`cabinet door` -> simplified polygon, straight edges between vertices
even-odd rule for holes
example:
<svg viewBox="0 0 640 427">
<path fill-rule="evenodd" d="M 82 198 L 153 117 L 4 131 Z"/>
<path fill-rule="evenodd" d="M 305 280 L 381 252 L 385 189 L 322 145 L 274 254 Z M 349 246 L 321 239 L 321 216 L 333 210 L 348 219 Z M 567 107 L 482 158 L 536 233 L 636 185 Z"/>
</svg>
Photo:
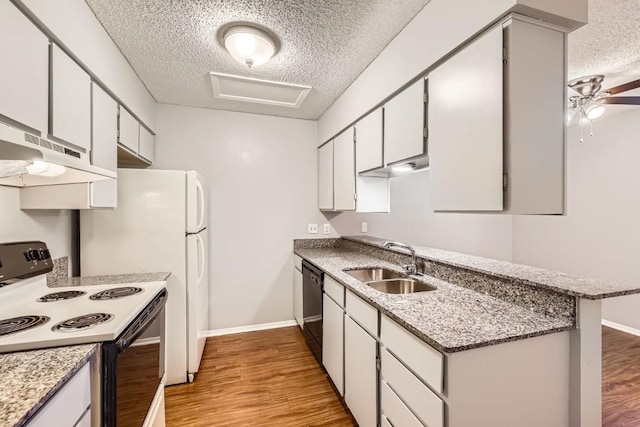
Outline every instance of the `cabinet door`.
<svg viewBox="0 0 640 427">
<path fill-rule="evenodd" d="M 318 149 L 318 204 L 320 210 L 333 210 L 334 206 L 333 178 L 334 176 L 333 170 L 334 166 L 333 162 L 334 154 L 334 141 L 330 141 Z"/>
<path fill-rule="evenodd" d="M 52 43 L 51 48 L 52 63 L 51 78 L 51 101 L 52 127 L 49 131 L 52 136 L 90 151 L 91 133 L 91 80 L 89 75 L 57 46 Z"/>
<path fill-rule="evenodd" d="M 113 171 L 117 171 L 117 140 L 118 118 L 118 104 L 107 93 L 94 83 L 92 87 L 92 139 L 91 160 L 93 165 Z M 117 181 L 113 179 L 91 183 L 90 195 L 90 206 L 97 208 L 117 208 Z"/>
<path fill-rule="evenodd" d="M 323 296 L 323 335 L 322 362 L 327 372 L 331 378 L 340 395 L 344 396 L 343 378 L 344 374 L 344 349 L 343 345 L 344 339 L 344 311 L 325 293 Z"/>
<path fill-rule="evenodd" d="M 379 108 L 362 119 L 355 125 L 356 133 L 356 172 L 358 173 L 383 166 L 383 108 Z"/>
<path fill-rule="evenodd" d="M 155 136 L 142 126 L 140 126 L 139 155 L 143 158 L 147 160 L 152 164 L 154 160 L 155 150 Z"/>
<path fill-rule="evenodd" d="M 350 128 L 336 137 L 334 141 L 334 210 L 341 211 L 355 210 L 355 206 L 356 202 L 355 197 L 355 148 L 353 138 L 353 128 Z"/>
<path fill-rule="evenodd" d="M 120 105 L 119 112 L 119 138 L 118 142 L 136 155 L 139 153 L 139 142 L 140 134 L 138 121 L 124 108 Z"/>
<path fill-rule="evenodd" d="M 465 48 L 435 70 L 429 76 L 429 140 L 431 204 L 434 210 L 455 211 L 501 211 L 503 206 L 503 31 L 500 25 Z"/>
<path fill-rule="evenodd" d="M 41 32 L 9 1 L 1 1 L 0 6 L 0 56 L 2 63 L 0 70 L 0 115 L 7 117 L 22 124 L 46 134 L 48 126 L 48 93 L 49 71 L 49 42 L 47 37 Z"/>
<path fill-rule="evenodd" d="M 376 340 L 352 320 L 349 316 L 345 316 L 345 400 L 353 416 L 361 427 L 376 427 L 377 417 L 377 381 L 376 358 Z"/>
<path fill-rule="evenodd" d="M 302 292 L 303 286 L 303 277 L 301 271 L 296 268 L 294 270 L 294 316 L 296 321 L 301 329 L 303 326 L 303 296 Z"/>
<path fill-rule="evenodd" d="M 423 154 L 425 150 L 424 128 L 425 124 L 425 110 L 424 97 L 425 81 L 421 79 L 397 95 L 384 106 L 384 161 L 386 165 Z"/>
</svg>

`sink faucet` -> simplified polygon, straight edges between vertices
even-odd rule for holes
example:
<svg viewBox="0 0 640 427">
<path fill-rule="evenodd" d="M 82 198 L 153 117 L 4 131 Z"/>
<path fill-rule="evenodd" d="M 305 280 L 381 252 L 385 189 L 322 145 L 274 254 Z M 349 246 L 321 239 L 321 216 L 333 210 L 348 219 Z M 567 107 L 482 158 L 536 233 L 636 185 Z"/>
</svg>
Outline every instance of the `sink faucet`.
<svg viewBox="0 0 640 427">
<path fill-rule="evenodd" d="M 383 245 L 384 248 L 399 247 L 408 250 L 412 256 L 412 260 L 411 264 L 405 265 L 401 265 L 407 274 L 418 274 L 418 270 L 416 258 L 416 254 L 414 248 L 406 244 L 398 242 L 392 241 L 386 241 Z"/>
</svg>

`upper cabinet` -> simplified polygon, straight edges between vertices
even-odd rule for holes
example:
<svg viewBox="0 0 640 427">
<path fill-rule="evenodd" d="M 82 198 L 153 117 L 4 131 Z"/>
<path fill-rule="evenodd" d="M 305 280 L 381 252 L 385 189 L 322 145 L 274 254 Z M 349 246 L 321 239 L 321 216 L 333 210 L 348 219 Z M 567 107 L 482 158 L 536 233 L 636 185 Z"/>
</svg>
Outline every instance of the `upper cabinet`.
<svg viewBox="0 0 640 427">
<path fill-rule="evenodd" d="M 117 171 L 117 149 L 118 127 L 118 103 L 98 86 L 94 84 L 92 88 L 92 164 L 113 171 Z M 98 182 L 91 183 L 89 207 L 94 208 L 117 208 L 117 179 Z"/>
<path fill-rule="evenodd" d="M 429 140 L 431 205 L 435 211 L 494 211 L 515 214 L 562 214 L 564 206 L 564 179 L 565 33 L 513 18 L 484 34 L 429 74 Z"/>
<path fill-rule="evenodd" d="M 155 136 L 147 130 L 144 126 L 140 126 L 139 156 L 151 163 L 153 163 L 155 155 Z"/>
<path fill-rule="evenodd" d="M 425 83 L 424 79 L 419 80 L 398 94 L 386 103 L 384 107 L 384 163 L 388 165 L 426 154 L 425 131 Z"/>
<path fill-rule="evenodd" d="M 332 211 L 334 207 L 333 169 L 334 165 L 334 141 L 332 140 L 318 148 L 318 205 L 320 210 L 327 210 Z"/>
<path fill-rule="evenodd" d="M 139 151 L 139 142 L 140 132 L 139 130 L 140 126 L 137 120 L 124 108 L 120 107 L 119 118 L 119 134 L 118 143 L 128 149 L 133 153 L 137 154 Z"/>
<path fill-rule="evenodd" d="M 360 173 L 384 166 L 383 157 L 383 109 L 380 107 L 369 114 L 357 122 L 355 126 L 356 140 L 356 172 Z"/>
<path fill-rule="evenodd" d="M 118 165 L 125 167 L 146 167 L 153 163 L 155 155 L 155 136 L 150 132 L 124 107 L 120 106 L 119 112 Z"/>
<path fill-rule="evenodd" d="M 355 159 L 354 128 L 349 128 L 334 139 L 334 165 L 333 169 L 334 175 L 333 179 L 334 183 L 334 210 L 341 211 L 355 210 L 356 206 L 355 169 Z"/>
<path fill-rule="evenodd" d="M 56 45 L 51 44 L 51 85 L 50 89 L 51 119 L 49 134 L 53 137 L 72 144 L 89 152 L 91 144 L 91 78 L 82 68 Z"/>
<path fill-rule="evenodd" d="M 503 169 L 502 165 L 503 149 L 502 133 L 503 129 L 503 45 L 502 28 L 498 27 L 482 36 L 435 70 L 429 74 L 429 144 L 431 201 L 434 210 L 460 210 L 501 211 L 503 207 Z"/>
<path fill-rule="evenodd" d="M 2 1 L 0 5 L 0 56 L 2 63 L 0 70 L 0 121 L 8 119 L 46 135 L 48 128 L 49 39 L 34 25 L 9 1 Z"/>
</svg>

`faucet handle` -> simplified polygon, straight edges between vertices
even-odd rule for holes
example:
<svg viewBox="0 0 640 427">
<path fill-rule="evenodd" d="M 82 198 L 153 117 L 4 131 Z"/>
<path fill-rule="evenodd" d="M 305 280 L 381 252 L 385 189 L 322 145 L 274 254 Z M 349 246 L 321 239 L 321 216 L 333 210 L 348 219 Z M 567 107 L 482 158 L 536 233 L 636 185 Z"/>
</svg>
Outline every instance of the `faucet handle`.
<svg viewBox="0 0 640 427">
<path fill-rule="evenodd" d="M 415 274 L 417 273 L 417 269 L 415 264 L 408 264 L 406 265 L 402 265 L 402 267 L 406 273 L 410 275 Z"/>
</svg>

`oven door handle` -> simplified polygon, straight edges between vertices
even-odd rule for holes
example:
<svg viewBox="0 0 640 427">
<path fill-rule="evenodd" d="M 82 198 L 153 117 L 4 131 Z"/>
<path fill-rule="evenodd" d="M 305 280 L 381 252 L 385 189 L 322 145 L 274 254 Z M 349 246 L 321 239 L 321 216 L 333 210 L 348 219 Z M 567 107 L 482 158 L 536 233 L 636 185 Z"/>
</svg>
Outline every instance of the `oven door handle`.
<svg viewBox="0 0 640 427">
<path fill-rule="evenodd" d="M 152 303 L 151 302 L 123 335 L 117 340 L 116 344 L 119 353 L 128 347 L 141 335 L 145 332 L 158 317 L 164 308 L 167 297 L 167 292 L 165 288 Z"/>
</svg>

